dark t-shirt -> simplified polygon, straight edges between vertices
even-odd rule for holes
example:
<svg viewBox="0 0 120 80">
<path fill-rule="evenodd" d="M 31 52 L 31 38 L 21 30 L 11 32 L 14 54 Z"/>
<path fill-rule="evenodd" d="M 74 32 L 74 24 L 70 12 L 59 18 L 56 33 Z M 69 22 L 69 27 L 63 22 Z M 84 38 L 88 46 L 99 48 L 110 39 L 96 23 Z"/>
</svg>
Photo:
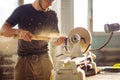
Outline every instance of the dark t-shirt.
<svg viewBox="0 0 120 80">
<path fill-rule="evenodd" d="M 51 34 L 49 33 L 57 33 L 59 32 L 58 27 L 58 21 L 57 16 L 55 12 L 51 10 L 49 10 L 46 12 L 41 11 L 37 11 L 33 8 L 32 4 L 28 4 L 20 6 L 14 10 L 12 14 L 6 21 L 7 22 L 13 26 L 16 26 L 14 25 L 18 24 L 18 28 L 20 29 L 27 30 L 36 35 L 40 35 L 42 34 L 47 36 Z M 22 55 L 37 54 L 43 54 L 41 53 L 48 50 L 47 46 L 49 44 L 45 41 L 41 40 L 33 40 L 30 42 L 29 42 L 19 39 L 18 42 L 18 55 Z"/>
</svg>

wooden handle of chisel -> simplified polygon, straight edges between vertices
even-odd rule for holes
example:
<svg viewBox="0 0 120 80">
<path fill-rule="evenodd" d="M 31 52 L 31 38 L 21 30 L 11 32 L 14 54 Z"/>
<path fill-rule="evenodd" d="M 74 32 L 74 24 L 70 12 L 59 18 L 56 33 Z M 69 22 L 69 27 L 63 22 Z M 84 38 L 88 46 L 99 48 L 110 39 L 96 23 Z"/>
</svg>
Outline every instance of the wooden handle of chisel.
<svg viewBox="0 0 120 80">
<path fill-rule="evenodd" d="M 51 39 L 50 37 L 44 36 L 34 35 L 33 37 L 32 35 L 32 40 L 47 40 L 47 41 Z"/>
<path fill-rule="evenodd" d="M 52 38 L 56 38 L 58 37 L 54 37 L 42 36 L 36 35 L 32 35 L 31 39 L 32 37 L 32 40 L 47 40 L 47 41 L 51 39 Z M 18 35 L 14 35 L 14 39 L 21 39 Z"/>
</svg>

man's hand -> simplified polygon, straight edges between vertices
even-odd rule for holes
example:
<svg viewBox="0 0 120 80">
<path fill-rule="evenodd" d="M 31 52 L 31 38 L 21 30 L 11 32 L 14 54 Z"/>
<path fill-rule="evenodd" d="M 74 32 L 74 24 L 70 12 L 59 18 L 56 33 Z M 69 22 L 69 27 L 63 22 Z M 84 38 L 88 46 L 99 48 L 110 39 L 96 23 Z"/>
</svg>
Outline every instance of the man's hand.
<svg viewBox="0 0 120 80">
<path fill-rule="evenodd" d="M 17 29 L 17 32 L 14 36 L 15 38 L 22 39 L 26 41 L 31 41 L 32 39 L 33 34 L 31 32 L 24 30 L 19 29 L 18 31 Z"/>
<path fill-rule="evenodd" d="M 32 39 L 31 38 L 33 34 L 28 31 L 20 29 L 14 29 L 13 26 L 6 22 L 5 22 L 0 30 L 0 36 L 11 37 L 17 38 L 18 39 L 22 39 L 26 41 L 31 41 Z"/>
<path fill-rule="evenodd" d="M 62 44 L 66 42 L 65 41 L 66 37 L 65 36 L 61 36 L 54 42 L 55 46 L 56 44 L 57 46 Z"/>
</svg>

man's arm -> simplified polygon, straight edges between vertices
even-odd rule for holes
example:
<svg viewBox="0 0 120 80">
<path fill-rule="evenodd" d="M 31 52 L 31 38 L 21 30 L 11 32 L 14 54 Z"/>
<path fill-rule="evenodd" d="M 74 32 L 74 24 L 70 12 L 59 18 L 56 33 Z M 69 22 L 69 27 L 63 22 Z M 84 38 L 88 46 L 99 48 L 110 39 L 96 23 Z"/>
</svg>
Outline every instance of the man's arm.
<svg viewBox="0 0 120 80">
<path fill-rule="evenodd" d="M 5 22 L 2 27 L 0 31 L 0 35 L 7 37 L 12 37 L 16 34 L 17 34 L 18 29 L 17 31 L 17 29 L 12 29 L 12 27 L 9 23 Z"/>
<path fill-rule="evenodd" d="M 26 41 L 31 41 L 31 38 L 32 34 L 28 31 L 23 30 L 19 29 L 14 29 L 13 26 L 6 22 L 5 22 L 2 27 L 0 31 L 0 35 L 2 36 L 9 37 L 13 37 L 18 36 L 22 39 Z"/>
</svg>

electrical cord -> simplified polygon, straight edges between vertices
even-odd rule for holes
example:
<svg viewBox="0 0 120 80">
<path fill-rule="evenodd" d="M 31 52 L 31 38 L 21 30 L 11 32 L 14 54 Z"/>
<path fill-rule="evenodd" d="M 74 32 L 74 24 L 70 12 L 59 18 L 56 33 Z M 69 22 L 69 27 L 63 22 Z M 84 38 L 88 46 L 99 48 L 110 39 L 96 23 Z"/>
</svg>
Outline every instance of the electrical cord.
<svg viewBox="0 0 120 80">
<path fill-rule="evenodd" d="M 89 51 L 96 51 L 100 50 L 106 46 L 110 41 L 112 39 L 113 33 L 112 31 L 108 39 L 104 44 L 104 45 L 96 49 L 92 49 Z"/>
</svg>

